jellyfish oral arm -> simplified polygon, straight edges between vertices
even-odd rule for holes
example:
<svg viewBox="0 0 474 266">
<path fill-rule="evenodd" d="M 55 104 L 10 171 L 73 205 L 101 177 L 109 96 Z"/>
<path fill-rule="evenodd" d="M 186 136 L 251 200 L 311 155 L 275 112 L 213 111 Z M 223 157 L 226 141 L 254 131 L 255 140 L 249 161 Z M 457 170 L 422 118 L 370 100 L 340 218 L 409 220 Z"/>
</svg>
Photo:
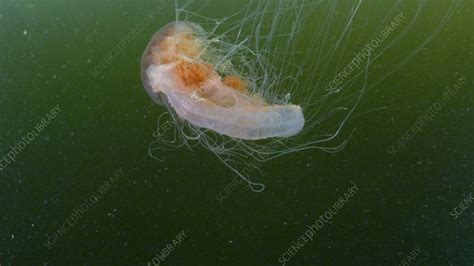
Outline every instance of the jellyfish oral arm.
<svg viewBox="0 0 474 266">
<path fill-rule="evenodd" d="M 304 125 L 304 120 L 300 106 L 291 105 L 279 106 L 279 105 L 260 107 L 258 109 L 245 107 L 243 108 L 235 107 L 222 107 L 204 99 L 195 100 L 188 93 L 178 92 L 175 91 L 168 95 L 168 99 L 171 105 L 180 117 L 199 127 L 207 128 L 224 135 L 241 139 L 253 140 L 264 139 L 274 137 L 289 137 L 295 135 L 300 132 Z"/>
<path fill-rule="evenodd" d="M 196 126 L 209 129 L 221 134 L 240 139 L 255 140 L 276 137 L 289 137 L 295 135 L 301 131 L 304 125 L 304 119 L 301 107 L 296 105 L 268 105 L 244 93 L 231 88 L 222 83 L 220 79 L 213 79 L 203 86 L 207 89 L 205 93 L 198 93 L 180 87 L 178 78 L 172 64 L 166 65 L 151 65 L 147 70 L 147 74 L 154 93 L 161 92 L 165 94 L 169 103 L 178 116 Z"/>
</svg>

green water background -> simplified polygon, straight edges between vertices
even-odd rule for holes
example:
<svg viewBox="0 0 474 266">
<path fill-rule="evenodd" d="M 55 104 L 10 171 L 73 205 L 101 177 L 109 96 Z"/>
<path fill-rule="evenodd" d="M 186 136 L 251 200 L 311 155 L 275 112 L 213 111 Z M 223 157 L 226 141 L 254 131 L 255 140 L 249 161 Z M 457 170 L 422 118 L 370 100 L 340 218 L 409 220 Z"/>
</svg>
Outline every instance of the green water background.
<svg viewBox="0 0 474 266">
<path fill-rule="evenodd" d="M 183 229 L 187 236 L 161 265 L 276 265 L 283 252 L 355 182 L 360 190 L 314 238 L 291 259 L 288 265 L 398 265 L 416 246 L 421 250 L 413 265 L 472 265 L 474 258 L 473 202 L 456 220 L 449 213 L 473 191 L 473 132 L 474 127 L 473 106 L 474 20 L 472 0 L 462 1 L 447 25 L 413 60 L 379 84 L 364 97 L 356 117 L 350 121 L 349 128 L 357 128 L 348 146 L 340 153 L 330 154 L 315 150 L 292 154 L 265 164 L 261 169 L 264 174 L 260 179 L 268 188 L 262 193 L 253 193 L 244 185 L 240 185 L 221 203 L 215 198 L 236 176 L 203 148 L 167 152 L 165 161 L 160 162 L 148 157 L 148 145 L 152 141 L 157 119 L 164 109 L 153 104 L 142 88 L 139 73 L 139 58 L 152 33 L 174 18 L 174 7 L 166 3 L 160 11 L 160 15 L 126 46 L 125 54 L 115 57 L 112 64 L 97 77 L 91 76 L 91 70 L 144 16 L 157 6 L 157 1 L 20 1 L 0 0 L 0 102 L 1 156 L 5 155 L 58 103 L 61 113 L 0 175 L 0 265 L 145 265 Z M 398 154 L 391 155 L 386 150 L 463 74 L 469 82 Z M 80 205 L 119 168 L 123 168 L 124 176 L 69 230 L 49 250 L 43 244 Z M 210 16 L 220 16 L 231 13 L 246 1 L 213 1 L 202 12 Z M 427 26 L 437 22 L 449 5 L 444 1 L 432 1 L 421 19 Z M 361 16 L 374 17 L 385 14 L 392 4 L 367 0 Z M 424 31 L 423 26 L 400 42 L 400 53 Z"/>
</svg>

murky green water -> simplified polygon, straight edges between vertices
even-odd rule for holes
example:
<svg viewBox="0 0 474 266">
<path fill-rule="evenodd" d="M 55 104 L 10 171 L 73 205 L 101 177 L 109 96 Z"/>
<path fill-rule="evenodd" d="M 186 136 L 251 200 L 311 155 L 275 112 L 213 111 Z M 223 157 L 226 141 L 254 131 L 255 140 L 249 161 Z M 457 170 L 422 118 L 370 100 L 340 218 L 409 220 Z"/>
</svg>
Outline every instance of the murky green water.
<svg viewBox="0 0 474 266">
<path fill-rule="evenodd" d="M 473 196 L 474 144 L 473 85 L 474 75 L 473 0 L 462 1 L 445 27 L 408 63 L 375 86 L 363 99 L 347 130 L 357 128 L 348 146 L 336 155 L 312 149 L 270 161 L 261 168 L 266 189 L 263 193 L 253 193 L 209 152 L 199 147 L 191 151 L 184 149 L 167 152 L 165 161 L 160 162 L 148 157 L 148 146 L 152 141 L 157 119 L 166 109 L 152 103 L 142 88 L 139 73 L 139 62 L 142 52 L 154 31 L 175 18 L 174 6 L 171 2 L 143 1 L 22 1 L 0 0 L 0 126 L 1 130 L 0 193 L 0 265 L 146 265 L 170 243 L 170 255 L 161 256 L 162 265 L 277 265 L 281 256 L 355 183 L 358 189 L 309 242 L 292 256 L 287 265 L 396 265 L 409 261 L 414 265 L 472 265 L 474 261 L 474 207 Z M 387 64 L 410 51 L 410 44 L 441 19 L 450 5 L 450 1 L 431 1 L 419 18 L 417 32 L 407 35 L 383 62 Z M 459 76 L 466 80 L 423 127 L 394 151 L 394 145 L 443 94 L 456 85 Z M 158 11 L 156 18 L 143 24 L 143 31 L 128 41 L 122 53 L 118 54 L 95 76 L 92 71 L 129 32 L 153 9 Z M 387 13 L 393 3 L 369 1 L 363 3 L 359 16 L 373 32 L 372 20 Z M 231 13 L 246 1 L 212 1 L 200 11 L 203 15 L 221 17 Z M 415 12 L 416 3 L 401 5 L 408 15 Z"/>
</svg>

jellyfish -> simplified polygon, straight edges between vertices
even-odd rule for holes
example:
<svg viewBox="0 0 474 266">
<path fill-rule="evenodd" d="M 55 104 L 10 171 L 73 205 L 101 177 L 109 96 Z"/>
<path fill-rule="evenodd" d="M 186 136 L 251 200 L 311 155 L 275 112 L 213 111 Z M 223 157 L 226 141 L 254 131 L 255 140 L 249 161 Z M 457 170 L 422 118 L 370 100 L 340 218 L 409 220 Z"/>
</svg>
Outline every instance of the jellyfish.
<svg viewBox="0 0 474 266">
<path fill-rule="evenodd" d="M 184 5 L 175 7 L 176 19 L 168 24 L 160 27 L 148 43 L 141 60 L 141 79 L 146 92 L 154 102 L 166 107 L 168 111 L 158 118 L 157 130 L 162 131 L 149 146 L 149 155 L 154 158 L 165 149 L 205 147 L 236 175 L 247 182 L 252 191 L 259 192 L 265 190 L 265 184 L 255 181 L 255 176 L 261 176 L 264 163 L 293 153 L 314 149 L 335 154 L 345 148 L 356 130 L 348 125 L 368 93 L 378 88 L 380 83 L 407 63 L 435 37 L 447 23 L 461 1 L 450 0 L 437 22 L 418 31 L 425 33 L 417 39 L 404 42 L 417 28 L 417 23 L 429 3 L 419 0 L 406 5 L 404 0 L 395 0 L 387 4 L 386 12 L 369 21 L 361 10 L 371 5 L 363 6 L 361 0 L 347 1 L 265 0 L 249 1 L 234 12 L 219 18 L 207 17 L 201 7 L 193 8 L 190 0 Z M 404 44 L 405 53 L 392 54 L 399 44 Z M 175 125 L 162 130 L 163 125 Z"/>
</svg>

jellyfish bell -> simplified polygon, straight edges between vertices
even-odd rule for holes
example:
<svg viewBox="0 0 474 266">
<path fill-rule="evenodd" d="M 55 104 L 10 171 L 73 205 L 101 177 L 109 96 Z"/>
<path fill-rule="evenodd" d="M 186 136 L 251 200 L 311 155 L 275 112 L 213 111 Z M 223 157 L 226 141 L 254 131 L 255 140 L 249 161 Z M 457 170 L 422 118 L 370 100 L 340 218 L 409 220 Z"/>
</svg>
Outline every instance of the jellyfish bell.
<svg viewBox="0 0 474 266">
<path fill-rule="evenodd" d="M 269 103 L 260 96 L 249 91 L 247 81 L 243 80 L 240 76 L 232 75 L 221 76 L 216 70 L 214 66 L 224 55 L 206 55 L 209 42 L 203 29 L 195 23 L 178 21 L 168 24 L 158 31 L 152 38 L 142 57 L 141 68 L 142 81 L 146 91 L 153 100 L 158 103 L 165 101 L 179 117 L 198 127 L 210 129 L 220 134 L 235 138 L 247 140 L 256 140 L 277 137 L 289 137 L 298 134 L 304 126 L 304 117 L 300 106 L 289 104 L 282 105 Z M 206 58 L 210 58 L 217 62 L 207 61 Z"/>
</svg>

